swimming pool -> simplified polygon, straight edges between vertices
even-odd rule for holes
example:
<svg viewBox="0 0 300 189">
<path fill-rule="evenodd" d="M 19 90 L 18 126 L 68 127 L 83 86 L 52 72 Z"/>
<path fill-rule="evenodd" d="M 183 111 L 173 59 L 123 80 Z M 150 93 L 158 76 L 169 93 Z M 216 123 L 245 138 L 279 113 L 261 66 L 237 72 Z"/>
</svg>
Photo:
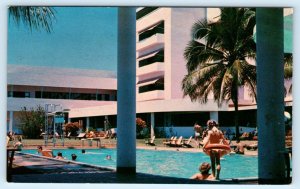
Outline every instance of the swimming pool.
<svg viewBox="0 0 300 189">
<path fill-rule="evenodd" d="M 137 149 L 137 172 L 159 175 L 176 177 L 183 178 L 189 178 L 198 171 L 199 164 L 203 162 L 210 162 L 209 157 L 203 153 L 172 151 L 149 150 Z M 220 176 L 221 179 L 234 178 L 241 178 L 258 177 L 258 158 L 254 156 L 232 155 L 226 155 L 221 160 L 221 164 L 222 168 Z M 86 149 L 86 153 L 82 154 L 80 149 L 66 149 L 64 150 L 53 150 L 55 156 L 60 151 L 64 157 L 71 160 L 71 154 L 77 154 L 77 162 L 81 162 L 105 167 L 116 168 L 116 149 Z M 23 150 L 22 152 L 26 153 L 37 154 L 37 150 Z M 106 160 L 106 155 L 111 155 L 111 160 Z"/>
</svg>

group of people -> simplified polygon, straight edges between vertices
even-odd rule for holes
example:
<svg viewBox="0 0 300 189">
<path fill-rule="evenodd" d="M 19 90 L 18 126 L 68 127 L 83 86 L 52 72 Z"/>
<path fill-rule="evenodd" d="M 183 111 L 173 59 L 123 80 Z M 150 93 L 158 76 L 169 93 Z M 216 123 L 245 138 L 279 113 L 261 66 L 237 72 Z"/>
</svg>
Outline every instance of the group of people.
<svg viewBox="0 0 300 189">
<path fill-rule="evenodd" d="M 56 156 L 53 155 L 53 151 L 51 150 L 43 149 L 43 147 L 42 146 L 38 146 L 37 149 L 38 154 L 42 156 L 53 158 L 63 160 L 67 159 L 66 158 L 65 156 L 64 158 L 62 152 L 58 152 Z M 75 154 L 71 154 L 71 159 L 74 161 L 76 161 L 77 157 L 77 155 Z"/>
<path fill-rule="evenodd" d="M 21 150 L 22 150 L 23 147 L 22 138 L 23 137 L 19 136 L 16 137 L 14 132 L 9 132 L 6 137 L 7 142 L 7 146 L 9 146 L 9 142 L 12 141 L 13 143 L 13 147 L 18 149 Z"/>
<path fill-rule="evenodd" d="M 221 157 L 231 152 L 230 144 L 229 143 L 224 136 L 222 132 L 218 129 L 218 125 L 216 121 L 212 120 L 208 120 L 207 125 L 207 129 L 203 131 L 202 137 L 203 139 L 203 152 L 209 156 L 211 161 L 211 163 L 210 164 L 206 162 L 202 163 L 199 168 L 200 173 L 198 173 L 192 176 L 191 179 L 204 180 L 213 180 L 217 179 L 218 180 L 220 175 L 221 167 L 220 161 Z M 210 169 L 212 169 L 212 174 L 208 174 Z"/>
</svg>

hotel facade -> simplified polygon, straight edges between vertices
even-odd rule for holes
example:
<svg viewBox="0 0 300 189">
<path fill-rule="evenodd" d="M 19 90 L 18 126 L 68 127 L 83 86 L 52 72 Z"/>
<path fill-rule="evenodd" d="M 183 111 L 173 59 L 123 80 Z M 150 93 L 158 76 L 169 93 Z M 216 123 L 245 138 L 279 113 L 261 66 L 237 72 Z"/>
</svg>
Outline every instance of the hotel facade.
<svg viewBox="0 0 300 189">
<path fill-rule="evenodd" d="M 197 21 L 203 19 L 214 21 L 219 9 L 193 8 L 170 8 L 146 7 L 137 9 L 136 16 L 136 116 L 141 118 L 157 132 L 165 132 L 167 136 L 174 135 L 187 137 L 193 135 L 193 126 L 195 122 L 204 125 L 208 119 L 216 119 L 222 126 L 234 128 L 234 110 L 233 105 L 230 101 L 219 106 L 210 95 L 206 104 L 191 101 L 188 97 L 183 97 L 181 86 L 182 78 L 187 74 L 186 67 L 186 62 L 183 56 L 184 50 L 191 37 L 191 27 Z M 104 120 L 108 119 L 112 127 L 116 127 L 117 105 L 117 79 L 115 73 L 104 71 L 69 69 L 60 69 L 8 65 L 8 97 L 7 126 L 8 130 L 18 131 L 22 123 L 17 121 L 18 113 L 22 107 L 35 107 L 39 105 L 43 107 L 47 104 L 59 104 L 62 110 L 68 110 L 68 121 L 82 121 L 84 129 L 91 128 L 99 130 L 104 129 Z M 241 127 L 256 129 L 256 102 L 249 96 L 247 88 L 239 88 L 239 113 L 240 119 L 239 123 Z M 291 112 L 292 100 L 291 94 L 287 94 L 285 101 L 287 111 Z M 286 81 L 286 87 L 290 85 L 292 81 Z"/>
</svg>

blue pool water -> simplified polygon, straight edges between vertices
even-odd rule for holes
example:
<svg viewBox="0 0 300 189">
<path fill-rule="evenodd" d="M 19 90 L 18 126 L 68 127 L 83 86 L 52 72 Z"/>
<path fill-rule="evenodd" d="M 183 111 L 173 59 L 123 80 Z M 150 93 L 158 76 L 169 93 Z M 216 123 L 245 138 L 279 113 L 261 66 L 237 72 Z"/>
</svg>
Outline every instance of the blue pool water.
<svg viewBox="0 0 300 189">
<path fill-rule="evenodd" d="M 210 162 L 209 157 L 203 153 L 172 151 L 147 150 L 137 149 L 137 172 L 176 177 L 183 178 L 189 178 L 198 171 L 199 164 L 203 162 Z M 221 164 L 222 168 L 220 176 L 221 179 L 232 178 L 237 178 L 258 177 L 258 158 L 254 156 L 232 155 L 226 155 L 221 160 Z M 75 153 L 77 156 L 77 162 L 81 162 L 105 167 L 116 168 L 116 149 L 86 149 L 86 153 L 82 154 L 80 149 L 67 149 L 65 150 L 53 150 L 55 156 L 60 151 L 67 159 L 71 160 L 71 154 Z M 25 153 L 37 154 L 37 150 L 22 150 Z M 106 155 L 111 155 L 112 160 L 106 160 Z"/>
</svg>

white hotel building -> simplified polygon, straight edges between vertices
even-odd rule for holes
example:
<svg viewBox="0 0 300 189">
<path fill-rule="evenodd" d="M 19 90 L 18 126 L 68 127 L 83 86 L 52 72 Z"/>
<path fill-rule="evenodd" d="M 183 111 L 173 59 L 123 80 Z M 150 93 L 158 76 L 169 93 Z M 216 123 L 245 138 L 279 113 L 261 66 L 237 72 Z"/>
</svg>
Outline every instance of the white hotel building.
<svg viewBox="0 0 300 189">
<path fill-rule="evenodd" d="M 196 8 L 166 8 L 146 7 L 137 9 L 136 38 L 136 110 L 137 116 L 146 121 L 147 125 L 162 129 L 169 135 L 181 135 L 185 137 L 193 135 L 193 126 L 196 121 L 203 126 L 208 119 L 214 119 L 219 121 L 220 125 L 228 127 L 233 126 L 234 109 L 231 103 L 225 103 L 220 107 L 210 98 L 206 104 L 191 101 L 188 96 L 184 98 L 181 88 L 181 82 L 186 72 L 186 62 L 183 57 L 184 49 L 191 37 L 190 31 L 193 24 L 200 19 L 214 18 L 216 9 Z M 9 65 L 8 74 L 8 128 L 17 128 L 19 123 L 10 117 L 16 117 L 21 107 L 28 106 L 33 107 L 39 104 L 43 106 L 47 104 L 61 104 L 63 109 L 69 109 L 68 119 L 72 121 L 82 120 L 84 128 L 89 127 L 97 129 L 103 129 L 105 116 L 115 128 L 117 111 L 116 96 L 117 91 L 116 80 L 116 74 L 104 71 L 81 70 L 73 69 L 45 70 L 45 68 L 21 67 Z M 256 104 L 247 94 L 247 90 L 241 87 L 239 95 L 240 126 L 256 126 Z M 286 99 L 287 111 L 292 112 L 292 97 L 288 95 Z M 22 71 L 28 68 L 28 72 Z M 47 73 L 46 77 L 43 73 Z"/>
</svg>

